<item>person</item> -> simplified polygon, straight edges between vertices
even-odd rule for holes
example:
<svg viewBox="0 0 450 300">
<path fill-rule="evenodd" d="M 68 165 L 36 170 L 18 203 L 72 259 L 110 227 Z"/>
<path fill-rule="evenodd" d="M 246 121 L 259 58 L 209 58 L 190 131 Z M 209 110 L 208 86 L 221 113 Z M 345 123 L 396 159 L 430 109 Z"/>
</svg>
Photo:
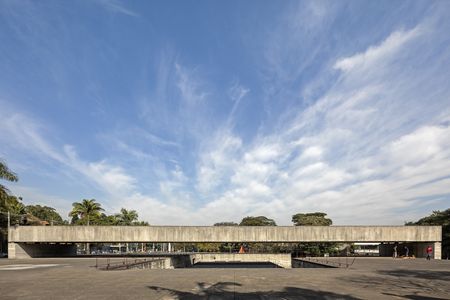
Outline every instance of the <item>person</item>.
<svg viewBox="0 0 450 300">
<path fill-rule="evenodd" d="M 406 245 L 404 246 L 405 252 L 405 257 L 409 257 L 409 249 Z"/>
<path fill-rule="evenodd" d="M 431 246 L 432 245 L 429 245 L 426 250 L 427 255 L 426 259 L 429 260 L 431 259 L 431 254 L 433 250 Z"/>
<path fill-rule="evenodd" d="M 393 258 L 397 258 L 397 245 L 394 245 L 393 252 Z"/>
</svg>

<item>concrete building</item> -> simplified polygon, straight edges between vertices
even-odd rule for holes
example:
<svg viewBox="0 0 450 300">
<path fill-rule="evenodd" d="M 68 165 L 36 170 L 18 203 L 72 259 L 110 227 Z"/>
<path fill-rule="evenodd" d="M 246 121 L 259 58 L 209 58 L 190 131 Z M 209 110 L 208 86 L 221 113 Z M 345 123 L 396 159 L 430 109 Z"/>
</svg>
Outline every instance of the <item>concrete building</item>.
<svg viewBox="0 0 450 300">
<path fill-rule="evenodd" d="M 380 247 L 380 253 L 387 254 L 394 243 L 406 243 L 411 244 L 418 258 L 424 256 L 423 250 L 428 245 L 432 245 L 434 250 L 434 258 L 440 259 L 441 253 L 442 227 L 438 226 L 228 226 L 221 227 L 217 226 L 18 226 L 10 228 L 9 235 L 8 252 L 10 258 L 16 258 L 72 255 L 75 247 L 73 243 L 122 243 L 145 242 L 180 243 L 215 242 L 233 242 L 237 243 L 264 242 L 296 243 L 305 242 L 361 242 L 384 243 Z"/>
</svg>

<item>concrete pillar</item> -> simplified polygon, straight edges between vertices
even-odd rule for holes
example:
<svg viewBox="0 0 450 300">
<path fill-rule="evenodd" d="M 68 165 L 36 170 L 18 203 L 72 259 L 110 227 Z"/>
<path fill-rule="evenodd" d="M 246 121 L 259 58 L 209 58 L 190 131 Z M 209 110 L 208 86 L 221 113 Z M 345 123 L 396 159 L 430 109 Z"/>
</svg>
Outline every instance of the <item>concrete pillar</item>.
<svg viewBox="0 0 450 300">
<path fill-rule="evenodd" d="M 16 259 L 16 245 L 17 245 L 16 243 L 8 242 L 8 259 Z"/>
<path fill-rule="evenodd" d="M 433 246 L 433 249 L 434 259 L 441 259 L 442 253 L 442 249 L 441 242 L 435 242 Z"/>
</svg>

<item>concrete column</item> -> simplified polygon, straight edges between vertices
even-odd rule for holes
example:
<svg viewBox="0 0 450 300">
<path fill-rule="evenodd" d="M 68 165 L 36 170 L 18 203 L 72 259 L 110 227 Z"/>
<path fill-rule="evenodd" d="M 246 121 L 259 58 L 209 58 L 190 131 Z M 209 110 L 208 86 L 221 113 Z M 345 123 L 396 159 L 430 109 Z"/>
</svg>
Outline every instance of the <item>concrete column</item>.
<svg viewBox="0 0 450 300">
<path fill-rule="evenodd" d="M 442 253 L 442 251 L 441 242 L 435 242 L 433 246 L 433 249 L 434 259 L 441 259 Z"/>
<path fill-rule="evenodd" d="M 16 259 L 16 245 L 17 245 L 16 243 L 8 242 L 8 259 Z"/>
</svg>

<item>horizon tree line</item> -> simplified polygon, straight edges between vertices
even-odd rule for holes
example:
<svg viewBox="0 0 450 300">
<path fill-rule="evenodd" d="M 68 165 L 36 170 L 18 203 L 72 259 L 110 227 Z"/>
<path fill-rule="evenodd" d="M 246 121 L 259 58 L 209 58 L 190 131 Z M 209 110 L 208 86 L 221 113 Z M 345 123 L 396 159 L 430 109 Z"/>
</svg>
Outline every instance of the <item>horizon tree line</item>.
<svg viewBox="0 0 450 300">
<path fill-rule="evenodd" d="M 11 224 L 30 225 L 97 225 L 146 226 L 150 224 L 145 221 L 138 221 L 139 214 L 134 210 L 129 210 L 125 208 L 121 208 L 120 212 L 110 215 L 105 214 L 101 204 L 94 199 L 82 199 L 82 201 L 72 203 L 72 209 L 68 215 L 72 219 L 69 221 L 63 219 L 56 209 L 48 206 L 37 205 L 25 205 L 22 203 L 23 199 L 11 194 L 9 189 L 0 182 L 0 237 L 2 241 L 6 241 L 7 214 L 10 213 L 11 220 Z M 449 255 L 450 247 L 450 208 L 443 211 L 433 211 L 431 215 L 422 218 L 415 222 L 405 222 L 405 225 L 438 225 L 442 226 L 443 231 L 442 244 L 443 253 Z M 321 212 L 315 212 L 313 213 L 299 213 L 292 215 L 292 221 L 294 226 L 329 226 L 333 223 L 331 219 L 326 217 L 328 214 Z M 238 223 L 226 221 L 215 223 L 214 226 L 277 226 L 275 221 L 265 216 L 246 216 Z M 16 173 L 9 169 L 5 162 L 0 159 L 0 179 L 11 182 L 17 182 L 19 178 Z M 311 242 L 309 245 L 302 244 L 310 249 L 302 249 L 311 252 L 321 252 L 330 250 L 330 244 L 318 243 L 314 246 Z M 230 249 L 236 246 L 234 245 L 223 243 L 221 246 L 223 251 L 224 248 Z M 209 249 L 211 245 L 207 243 L 198 243 Z M 272 245 L 280 248 L 284 245 Z M 3 243 L 0 243 L 2 245 L 0 250 L 4 248 Z"/>
</svg>

